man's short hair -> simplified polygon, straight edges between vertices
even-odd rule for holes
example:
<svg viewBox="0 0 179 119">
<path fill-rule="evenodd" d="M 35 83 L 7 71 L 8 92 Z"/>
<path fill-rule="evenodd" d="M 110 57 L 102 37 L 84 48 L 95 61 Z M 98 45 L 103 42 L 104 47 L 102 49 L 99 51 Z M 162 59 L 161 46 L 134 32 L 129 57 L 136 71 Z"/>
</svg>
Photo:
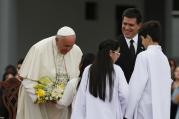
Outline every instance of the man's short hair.
<svg viewBox="0 0 179 119">
<path fill-rule="evenodd" d="M 125 10 L 124 11 L 122 15 L 122 18 L 126 17 L 131 18 L 136 18 L 138 24 L 142 22 L 142 15 L 139 9 L 135 8 L 128 8 Z"/>
<path fill-rule="evenodd" d="M 148 35 L 152 38 L 152 41 L 157 42 L 159 43 L 161 38 L 161 26 L 159 21 L 151 20 L 152 21 L 145 22 L 142 26 L 139 32 L 139 34 L 145 37 Z"/>
</svg>

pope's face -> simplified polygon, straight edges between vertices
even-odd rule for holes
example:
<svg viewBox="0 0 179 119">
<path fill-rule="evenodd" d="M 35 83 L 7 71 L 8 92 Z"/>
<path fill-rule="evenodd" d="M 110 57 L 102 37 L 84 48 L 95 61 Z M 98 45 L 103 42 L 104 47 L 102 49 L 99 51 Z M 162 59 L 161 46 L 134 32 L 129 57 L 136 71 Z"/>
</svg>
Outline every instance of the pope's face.
<svg viewBox="0 0 179 119">
<path fill-rule="evenodd" d="M 122 23 L 122 32 L 125 37 L 131 39 L 137 34 L 141 26 L 141 23 L 139 23 L 138 25 L 137 20 L 136 18 L 132 18 L 124 17 Z"/>
<path fill-rule="evenodd" d="M 70 51 L 75 43 L 76 40 L 75 36 L 65 36 L 67 37 L 56 38 L 56 44 L 58 49 L 60 53 L 65 55 L 67 53 Z"/>
</svg>

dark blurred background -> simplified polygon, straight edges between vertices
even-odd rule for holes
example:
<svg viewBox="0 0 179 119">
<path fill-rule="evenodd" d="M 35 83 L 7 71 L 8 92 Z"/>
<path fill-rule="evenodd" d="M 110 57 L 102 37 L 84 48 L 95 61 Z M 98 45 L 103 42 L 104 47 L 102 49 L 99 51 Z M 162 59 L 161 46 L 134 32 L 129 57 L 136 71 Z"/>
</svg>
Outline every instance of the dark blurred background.
<svg viewBox="0 0 179 119">
<path fill-rule="evenodd" d="M 131 7 L 136 7 L 141 9 L 144 19 L 144 21 L 151 20 L 151 19 L 160 21 L 162 25 L 163 33 L 161 45 L 162 45 L 164 51 L 168 57 L 171 57 L 179 61 L 179 54 L 177 49 L 178 47 L 179 41 L 179 1 L 177 0 L 112 0 L 0 0 L 0 76 L 2 76 L 2 72 L 4 72 L 4 68 L 9 64 L 15 64 L 19 58 L 24 57 L 31 46 L 38 41 L 56 34 L 57 30 L 61 27 L 66 25 L 72 27 L 75 31 L 77 35 L 77 43 L 81 48 L 83 52 L 90 52 L 95 53 L 99 42 L 107 38 L 114 38 L 121 33 L 121 15 L 124 9 Z"/>
</svg>

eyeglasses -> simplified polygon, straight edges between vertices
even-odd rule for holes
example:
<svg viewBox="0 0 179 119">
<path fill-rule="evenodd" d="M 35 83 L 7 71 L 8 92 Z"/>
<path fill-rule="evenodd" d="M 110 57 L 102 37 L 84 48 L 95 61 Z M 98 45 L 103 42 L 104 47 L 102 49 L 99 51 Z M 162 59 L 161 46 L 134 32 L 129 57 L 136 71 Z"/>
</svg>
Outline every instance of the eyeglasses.
<svg viewBox="0 0 179 119">
<path fill-rule="evenodd" d="M 116 51 L 111 51 L 114 53 L 118 55 L 120 55 L 120 53 Z"/>
</svg>

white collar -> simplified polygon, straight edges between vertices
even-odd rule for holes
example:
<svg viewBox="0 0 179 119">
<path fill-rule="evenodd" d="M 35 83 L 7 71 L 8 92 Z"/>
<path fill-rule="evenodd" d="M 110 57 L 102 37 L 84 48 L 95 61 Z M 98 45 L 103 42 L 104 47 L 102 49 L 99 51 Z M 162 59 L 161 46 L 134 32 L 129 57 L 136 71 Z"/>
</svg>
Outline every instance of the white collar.
<svg viewBox="0 0 179 119">
<path fill-rule="evenodd" d="M 137 34 L 132 38 L 133 41 L 134 39 L 134 44 L 136 44 L 137 46 L 138 40 L 138 34 Z M 125 37 L 127 44 L 130 45 L 130 41 L 131 39 L 127 38 Z"/>
<path fill-rule="evenodd" d="M 160 45 L 150 45 L 146 48 L 149 49 L 157 49 L 161 50 L 162 49 Z"/>
</svg>

